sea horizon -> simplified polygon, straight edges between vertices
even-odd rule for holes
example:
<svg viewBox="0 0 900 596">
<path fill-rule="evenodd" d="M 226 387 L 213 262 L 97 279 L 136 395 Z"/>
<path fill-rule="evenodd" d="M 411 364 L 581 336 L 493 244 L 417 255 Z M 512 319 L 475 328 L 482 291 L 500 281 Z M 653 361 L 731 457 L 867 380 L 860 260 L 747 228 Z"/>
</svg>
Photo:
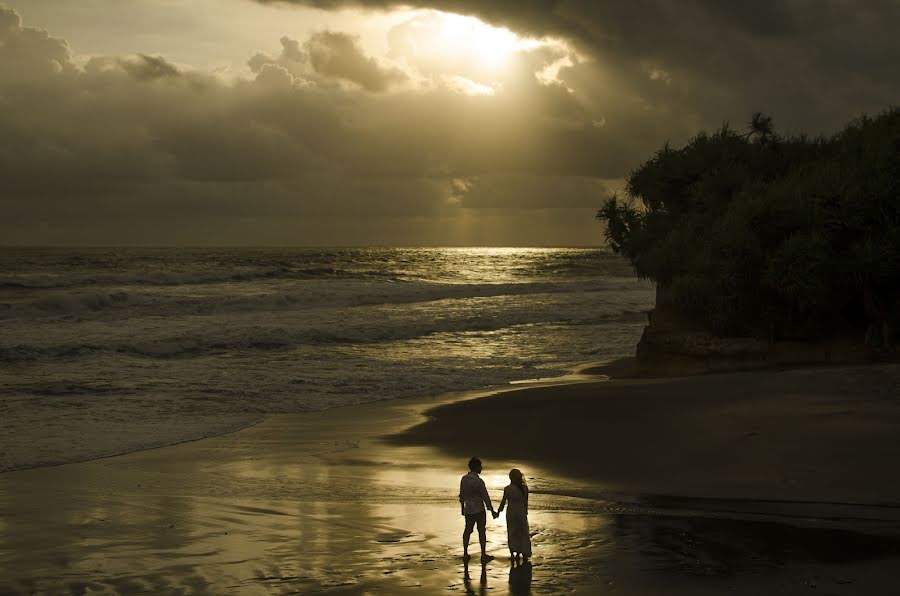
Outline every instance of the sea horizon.
<svg viewBox="0 0 900 596">
<path fill-rule="evenodd" d="M 457 245 L 437 244 L 371 244 L 365 245 L 341 244 L 329 245 L 253 244 L 220 244 L 212 243 L 210 244 L 32 244 L 0 245 L 0 250 L 24 248 L 43 249 L 105 249 L 128 248 L 165 249 L 250 249 L 254 248 L 275 249 L 364 249 L 368 248 L 439 249 L 589 249 L 594 249 L 612 254 L 608 246 L 602 243 L 590 244 L 509 245 L 461 244 Z"/>
</svg>

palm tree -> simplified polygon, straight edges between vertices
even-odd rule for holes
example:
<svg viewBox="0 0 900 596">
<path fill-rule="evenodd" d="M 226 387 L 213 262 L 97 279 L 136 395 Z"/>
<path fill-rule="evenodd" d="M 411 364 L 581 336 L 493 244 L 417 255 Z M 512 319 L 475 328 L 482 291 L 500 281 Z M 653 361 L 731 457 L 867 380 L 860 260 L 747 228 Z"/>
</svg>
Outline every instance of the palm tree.
<svg viewBox="0 0 900 596">
<path fill-rule="evenodd" d="M 761 112 L 753 112 L 751 120 L 748 126 L 748 132 L 744 137 L 752 137 L 758 142 L 766 142 L 770 140 L 774 137 L 774 126 L 772 116 L 765 115 Z"/>
</svg>

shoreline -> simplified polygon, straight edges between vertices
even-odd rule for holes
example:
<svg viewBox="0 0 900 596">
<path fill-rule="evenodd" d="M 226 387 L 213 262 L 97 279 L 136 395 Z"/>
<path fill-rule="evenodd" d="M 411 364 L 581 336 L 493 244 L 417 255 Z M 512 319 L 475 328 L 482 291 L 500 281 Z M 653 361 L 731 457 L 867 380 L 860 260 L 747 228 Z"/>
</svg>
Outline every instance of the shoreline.
<svg viewBox="0 0 900 596">
<path fill-rule="evenodd" d="M 143 446 L 113 453 L 57 462 L 32 464 L 4 469 L 0 469 L 0 475 L 27 470 L 58 467 L 118 457 L 146 451 L 151 451 L 233 434 L 261 423 L 273 416 L 311 414 L 378 403 L 401 402 L 417 403 L 431 401 L 443 403 L 453 400 L 468 400 L 532 386 L 567 385 L 586 377 L 596 377 L 605 373 L 592 372 L 605 370 L 610 365 L 633 360 L 633 358 L 619 358 L 607 361 L 591 361 L 576 366 L 559 376 L 536 379 L 525 379 L 508 381 L 506 385 L 500 385 L 458 392 L 448 392 L 433 396 L 425 396 L 413 399 L 401 398 L 335 405 L 321 410 L 313 410 L 305 412 L 275 413 L 267 413 L 247 423 L 229 429 L 200 436 L 152 446 Z"/>
</svg>

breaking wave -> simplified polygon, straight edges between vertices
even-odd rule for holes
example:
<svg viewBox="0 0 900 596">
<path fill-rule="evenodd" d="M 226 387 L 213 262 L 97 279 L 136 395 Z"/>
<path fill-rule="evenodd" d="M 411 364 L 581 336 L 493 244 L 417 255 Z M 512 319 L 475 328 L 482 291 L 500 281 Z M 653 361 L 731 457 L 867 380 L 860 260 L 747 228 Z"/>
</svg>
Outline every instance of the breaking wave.
<svg viewBox="0 0 900 596">
<path fill-rule="evenodd" d="M 298 282 L 285 289 L 251 292 L 231 292 L 227 287 L 204 293 L 166 293 L 125 290 L 109 291 L 55 291 L 33 299 L 0 303 L 0 319 L 59 317 L 93 318 L 108 316 L 117 318 L 258 312 L 327 307 L 347 307 L 386 304 L 406 304 L 450 299 L 568 293 L 573 292 L 629 291 L 635 288 L 634 280 L 626 278 L 608 278 L 604 280 L 559 282 L 495 284 L 447 284 L 443 283 L 340 280 L 318 283 L 314 281 Z"/>
</svg>

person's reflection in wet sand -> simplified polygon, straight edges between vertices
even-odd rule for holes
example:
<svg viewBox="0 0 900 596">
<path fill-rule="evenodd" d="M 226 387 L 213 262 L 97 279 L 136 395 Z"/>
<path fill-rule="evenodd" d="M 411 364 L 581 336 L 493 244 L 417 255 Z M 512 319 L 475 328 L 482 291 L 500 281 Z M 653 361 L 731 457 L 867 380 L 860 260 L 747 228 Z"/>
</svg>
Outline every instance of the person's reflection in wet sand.
<svg viewBox="0 0 900 596">
<path fill-rule="evenodd" d="M 509 575 L 509 583 L 510 593 L 514 595 L 526 595 L 531 594 L 532 572 L 532 566 L 531 562 L 526 560 L 521 562 L 516 559 L 512 559 Z"/>
<path fill-rule="evenodd" d="M 478 591 L 474 589 L 469 571 L 469 565 L 467 560 L 464 564 L 464 586 L 468 595 L 474 595 L 485 596 L 488 590 L 487 583 L 487 572 L 485 564 L 481 564 L 481 574 L 479 582 Z"/>
</svg>

